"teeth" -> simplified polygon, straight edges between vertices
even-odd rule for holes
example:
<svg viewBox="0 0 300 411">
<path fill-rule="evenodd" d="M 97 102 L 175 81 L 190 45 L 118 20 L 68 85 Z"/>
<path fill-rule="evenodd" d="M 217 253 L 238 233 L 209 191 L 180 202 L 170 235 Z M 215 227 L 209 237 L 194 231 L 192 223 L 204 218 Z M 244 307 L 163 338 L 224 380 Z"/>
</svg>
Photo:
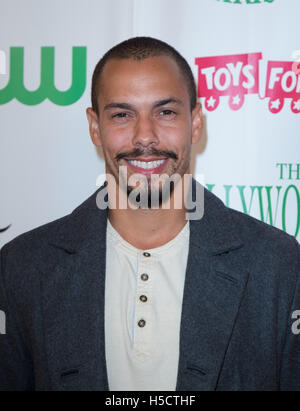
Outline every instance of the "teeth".
<svg viewBox="0 0 300 411">
<path fill-rule="evenodd" d="M 148 162 L 140 161 L 132 160 L 134 161 L 128 160 L 128 162 L 134 166 L 139 167 L 145 169 L 152 169 L 157 167 L 161 165 L 165 160 L 152 161 Z"/>
</svg>

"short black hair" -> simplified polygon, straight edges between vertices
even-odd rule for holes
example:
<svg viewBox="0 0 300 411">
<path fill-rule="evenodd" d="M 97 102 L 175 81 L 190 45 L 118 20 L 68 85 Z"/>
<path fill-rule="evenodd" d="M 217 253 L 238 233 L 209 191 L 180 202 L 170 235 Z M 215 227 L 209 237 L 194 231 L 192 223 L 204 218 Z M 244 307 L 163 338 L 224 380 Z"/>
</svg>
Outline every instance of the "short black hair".
<svg viewBox="0 0 300 411">
<path fill-rule="evenodd" d="M 191 110 L 193 110 L 197 102 L 197 95 L 195 81 L 191 68 L 185 59 L 178 51 L 168 44 L 160 40 L 150 37 L 133 37 L 118 44 L 106 52 L 97 64 L 94 70 L 92 79 L 91 96 L 92 107 L 98 115 L 97 90 L 100 76 L 106 63 L 112 59 L 133 59 L 137 61 L 143 60 L 149 57 L 154 57 L 164 55 L 170 57 L 177 63 L 180 70 L 186 83 L 190 97 Z"/>
</svg>

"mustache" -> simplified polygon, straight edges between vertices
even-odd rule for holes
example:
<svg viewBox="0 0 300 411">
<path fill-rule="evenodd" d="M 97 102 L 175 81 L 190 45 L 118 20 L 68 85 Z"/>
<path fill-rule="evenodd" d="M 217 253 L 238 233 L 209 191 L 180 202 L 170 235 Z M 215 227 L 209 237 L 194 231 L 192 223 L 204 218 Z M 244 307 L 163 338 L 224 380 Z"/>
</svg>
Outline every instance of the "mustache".
<svg viewBox="0 0 300 411">
<path fill-rule="evenodd" d="M 144 156 L 150 156 L 150 155 L 163 157 L 170 158 L 177 160 L 179 158 L 178 157 L 175 152 L 168 150 L 158 150 L 154 148 L 152 148 L 148 150 L 142 150 L 138 148 L 131 152 L 127 152 L 119 153 L 119 154 L 115 156 L 115 160 L 119 161 L 121 159 L 130 157 L 131 158 L 136 158 Z"/>
</svg>

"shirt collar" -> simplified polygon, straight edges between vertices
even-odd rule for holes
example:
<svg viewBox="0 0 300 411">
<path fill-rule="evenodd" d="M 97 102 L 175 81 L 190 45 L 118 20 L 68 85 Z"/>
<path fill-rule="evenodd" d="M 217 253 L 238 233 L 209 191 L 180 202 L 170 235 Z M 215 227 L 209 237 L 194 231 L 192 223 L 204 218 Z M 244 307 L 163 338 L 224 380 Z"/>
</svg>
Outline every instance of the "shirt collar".
<svg viewBox="0 0 300 411">
<path fill-rule="evenodd" d="M 129 254 L 137 257 L 142 256 L 144 252 L 149 252 L 153 256 L 159 257 L 164 256 L 175 249 L 180 249 L 183 244 L 187 244 L 189 237 L 189 229 L 190 231 L 189 223 L 189 219 L 180 232 L 173 239 L 166 243 L 161 246 L 154 248 L 145 250 L 139 249 L 135 247 L 124 239 L 110 223 L 109 219 L 107 219 L 107 240 L 115 245 L 118 249 L 123 251 L 127 254 Z"/>
</svg>

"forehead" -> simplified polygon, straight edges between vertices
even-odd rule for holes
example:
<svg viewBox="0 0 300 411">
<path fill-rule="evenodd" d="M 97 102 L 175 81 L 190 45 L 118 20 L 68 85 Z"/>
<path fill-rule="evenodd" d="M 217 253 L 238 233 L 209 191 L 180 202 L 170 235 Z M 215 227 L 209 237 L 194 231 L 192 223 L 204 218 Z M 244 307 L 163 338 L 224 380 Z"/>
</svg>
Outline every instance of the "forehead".
<svg viewBox="0 0 300 411">
<path fill-rule="evenodd" d="M 100 107 L 110 101 L 133 100 L 130 102 L 144 102 L 166 98 L 171 96 L 181 99 L 187 104 L 189 103 L 189 96 L 186 83 L 180 70 L 176 62 L 171 58 L 167 56 L 155 56 L 139 61 L 131 59 L 113 59 L 108 61 L 104 67 L 98 86 L 98 99 Z"/>
</svg>

